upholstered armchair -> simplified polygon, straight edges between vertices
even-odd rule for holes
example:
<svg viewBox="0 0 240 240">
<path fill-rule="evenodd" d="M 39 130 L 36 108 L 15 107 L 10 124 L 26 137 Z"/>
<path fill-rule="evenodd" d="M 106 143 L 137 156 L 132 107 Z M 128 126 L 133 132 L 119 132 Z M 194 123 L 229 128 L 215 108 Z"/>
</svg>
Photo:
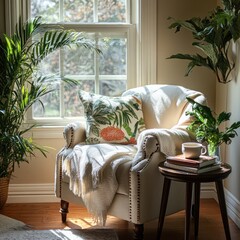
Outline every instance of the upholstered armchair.
<svg viewBox="0 0 240 240">
<path fill-rule="evenodd" d="M 144 223 L 158 218 L 163 184 L 163 178 L 158 169 L 159 163 L 165 160 L 166 155 L 181 154 L 181 143 L 188 141 L 194 141 L 194 136 L 186 129 L 192 119 L 184 113 L 192 108 L 185 97 L 189 97 L 200 103 L 206 102 L 204 96 L 199 92 L 179 86 L 169 85 L 148 85 L 143 87 L 127 90 L 117 101 L 120 101 L 120 105 L 115 106 L 116 101 L 113 98 L 104 98 L 99 100 L 99 96 L 83 92 L 79 94 L 84 107 L 87 121 L 86 123 L 77 122 L 68 124 L 64 129 L 65 147 L 57 154 L 55 184 L 55 193 L 61 200 L 61 209 L 62 221 L 66 223 L 69 203 L 84 204 L 93 215 L 98 223 L 104 225 L 107 220 L 107 215 L 111 215 L 130 222 L 134 223 L 134 239 L 143 239 L 143 230 Z M 170 193 L 166 215 L 172 214 L 184 209 L 185 188 L 181 183 L 173 182 Z M 106 102 L 109 109 L 103 107 Z M 102 123 L 110 125 L 102 127 Z M 113 107 L 111 111 L 108 106 Z M 127 106 L 124 101 L 128 101 Z"/>
</svg>

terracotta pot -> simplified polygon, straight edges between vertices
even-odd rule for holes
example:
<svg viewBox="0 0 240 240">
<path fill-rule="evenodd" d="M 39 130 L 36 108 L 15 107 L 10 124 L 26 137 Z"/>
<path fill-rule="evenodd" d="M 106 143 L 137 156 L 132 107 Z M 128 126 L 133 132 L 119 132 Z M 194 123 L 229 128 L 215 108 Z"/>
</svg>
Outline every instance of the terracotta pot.
<svg viewBox="0 0 240 240">
<path fill-rule="evenodd" d="M 4 206 L 7 200 L 8 194 L 8 190 L 9 186 L 10 176 L 8 177 L 4 177 L 0 178 L 0 208 L 1 210 Z"/>
</svg>

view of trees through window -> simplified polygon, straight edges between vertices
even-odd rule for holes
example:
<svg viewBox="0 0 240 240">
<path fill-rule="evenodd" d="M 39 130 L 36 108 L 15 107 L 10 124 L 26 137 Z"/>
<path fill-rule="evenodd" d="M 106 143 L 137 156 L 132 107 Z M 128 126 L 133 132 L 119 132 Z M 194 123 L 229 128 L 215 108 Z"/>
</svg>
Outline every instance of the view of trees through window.
<svg viewBox="0 0 240 240">
<path fill-rule="evenodd" d="M 103 53 L 99 55 L 94 52 L 84 48 L 74 46 L 71 48 L 62 49 L 52 54 L 40 64 L 40 71 L 45 75 L 53 74 L 57 77 L 53 84 L 55 91 L 45 96 L 42 100 L 45 107 L 43 111 L 41 104 L 35 104 L 33 108 L 33 118 L 72 117 L 83 116 L 83 107 L 79 100 L 78 93 L 80 89 L 110 96 L 118 96 L 126 89 L 127 83 L 127 45 L 128 40 L 126 32 L 115 30 L 108 31 L 108 24 L 118 24 L 127 23 L 127 0 L 31 0 L 31 17 L 42 16 L 43 22 L 47 23 L 70 24 L 72 29 L 81 31 L 81 25 L 93 25 L 92 30 L 86 31 L 86 36 L 90 38 Z M 78 80 L 78 86 L 72 86 L 61 83 L 59 80 L 64 78 Z M 101 30 L 98 29 L 98 24 L 101 24 Z M 103 29 L 106 23 L 106 29 Z"/>
</svg>

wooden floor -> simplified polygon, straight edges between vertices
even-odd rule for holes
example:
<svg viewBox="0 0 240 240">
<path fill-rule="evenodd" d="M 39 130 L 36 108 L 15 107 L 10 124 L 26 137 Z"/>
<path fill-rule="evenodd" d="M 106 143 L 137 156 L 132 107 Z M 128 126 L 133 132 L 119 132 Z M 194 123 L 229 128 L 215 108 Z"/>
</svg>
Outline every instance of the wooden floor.
<svg viewBox="0 0 240 240">
<path fill-rule="evenodd" d="M 59 203 L 43 203 L 41 204 L 7 204 L 0 212 L 2 214 L 18 220 L 22 221 L 30 226 L 34 229 L 64 229 L 94 228 L 98 227 L 94 223 L 91 217 L 84 208 L 79 206 L 70 204 L 68 218 L 66 224 L 62 224 L 59 209 Z M 207 200 L 201 200 L 200 211 L 199 236 L 198 240 L 224 240 L 225 238 L 220 212 L 217 203 L 213 200 Z M 179 240 L 184 239 L 184 210 L 182 212 L 166 217 L 162 236 L 161 240 Z M 132 225 L 122 220 L 109 216 L 107 221 L 106 228 L 110 228 L 115 229 L 120 240 L 130 240 L 132 235 Z M 149 240 L 156 239 L 157 220 L 145 224 L 145 240 Z M 240 229 L 229 219 L 230 228 L 232 240 L 240 240 Z M 190 239 L 194 239 L 192 233 Z M 193 230 L 192 226 L 191 230 Z"/>
</svg>

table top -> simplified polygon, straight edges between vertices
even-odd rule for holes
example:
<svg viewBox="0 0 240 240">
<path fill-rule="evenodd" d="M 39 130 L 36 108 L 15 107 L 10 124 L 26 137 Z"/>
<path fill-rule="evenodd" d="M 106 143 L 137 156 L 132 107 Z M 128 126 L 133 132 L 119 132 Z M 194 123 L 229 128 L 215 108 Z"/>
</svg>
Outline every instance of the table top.
<svg viewBox="0 0 240 240">
<path fill-rule="evenodd" d="M 220 180 L 227 178 L 230 173 L 232 168 L 229 164 L 223 163 L 221 164 L 221 168 L 216 170 L 198 174 L 179 170 L 172 169 L 164 166 L 164 162 L 163 162 L 159 164 L 159 170 L 163 176 L 172 180 L 186 182 L 212 182 Z"/>
</svg>

